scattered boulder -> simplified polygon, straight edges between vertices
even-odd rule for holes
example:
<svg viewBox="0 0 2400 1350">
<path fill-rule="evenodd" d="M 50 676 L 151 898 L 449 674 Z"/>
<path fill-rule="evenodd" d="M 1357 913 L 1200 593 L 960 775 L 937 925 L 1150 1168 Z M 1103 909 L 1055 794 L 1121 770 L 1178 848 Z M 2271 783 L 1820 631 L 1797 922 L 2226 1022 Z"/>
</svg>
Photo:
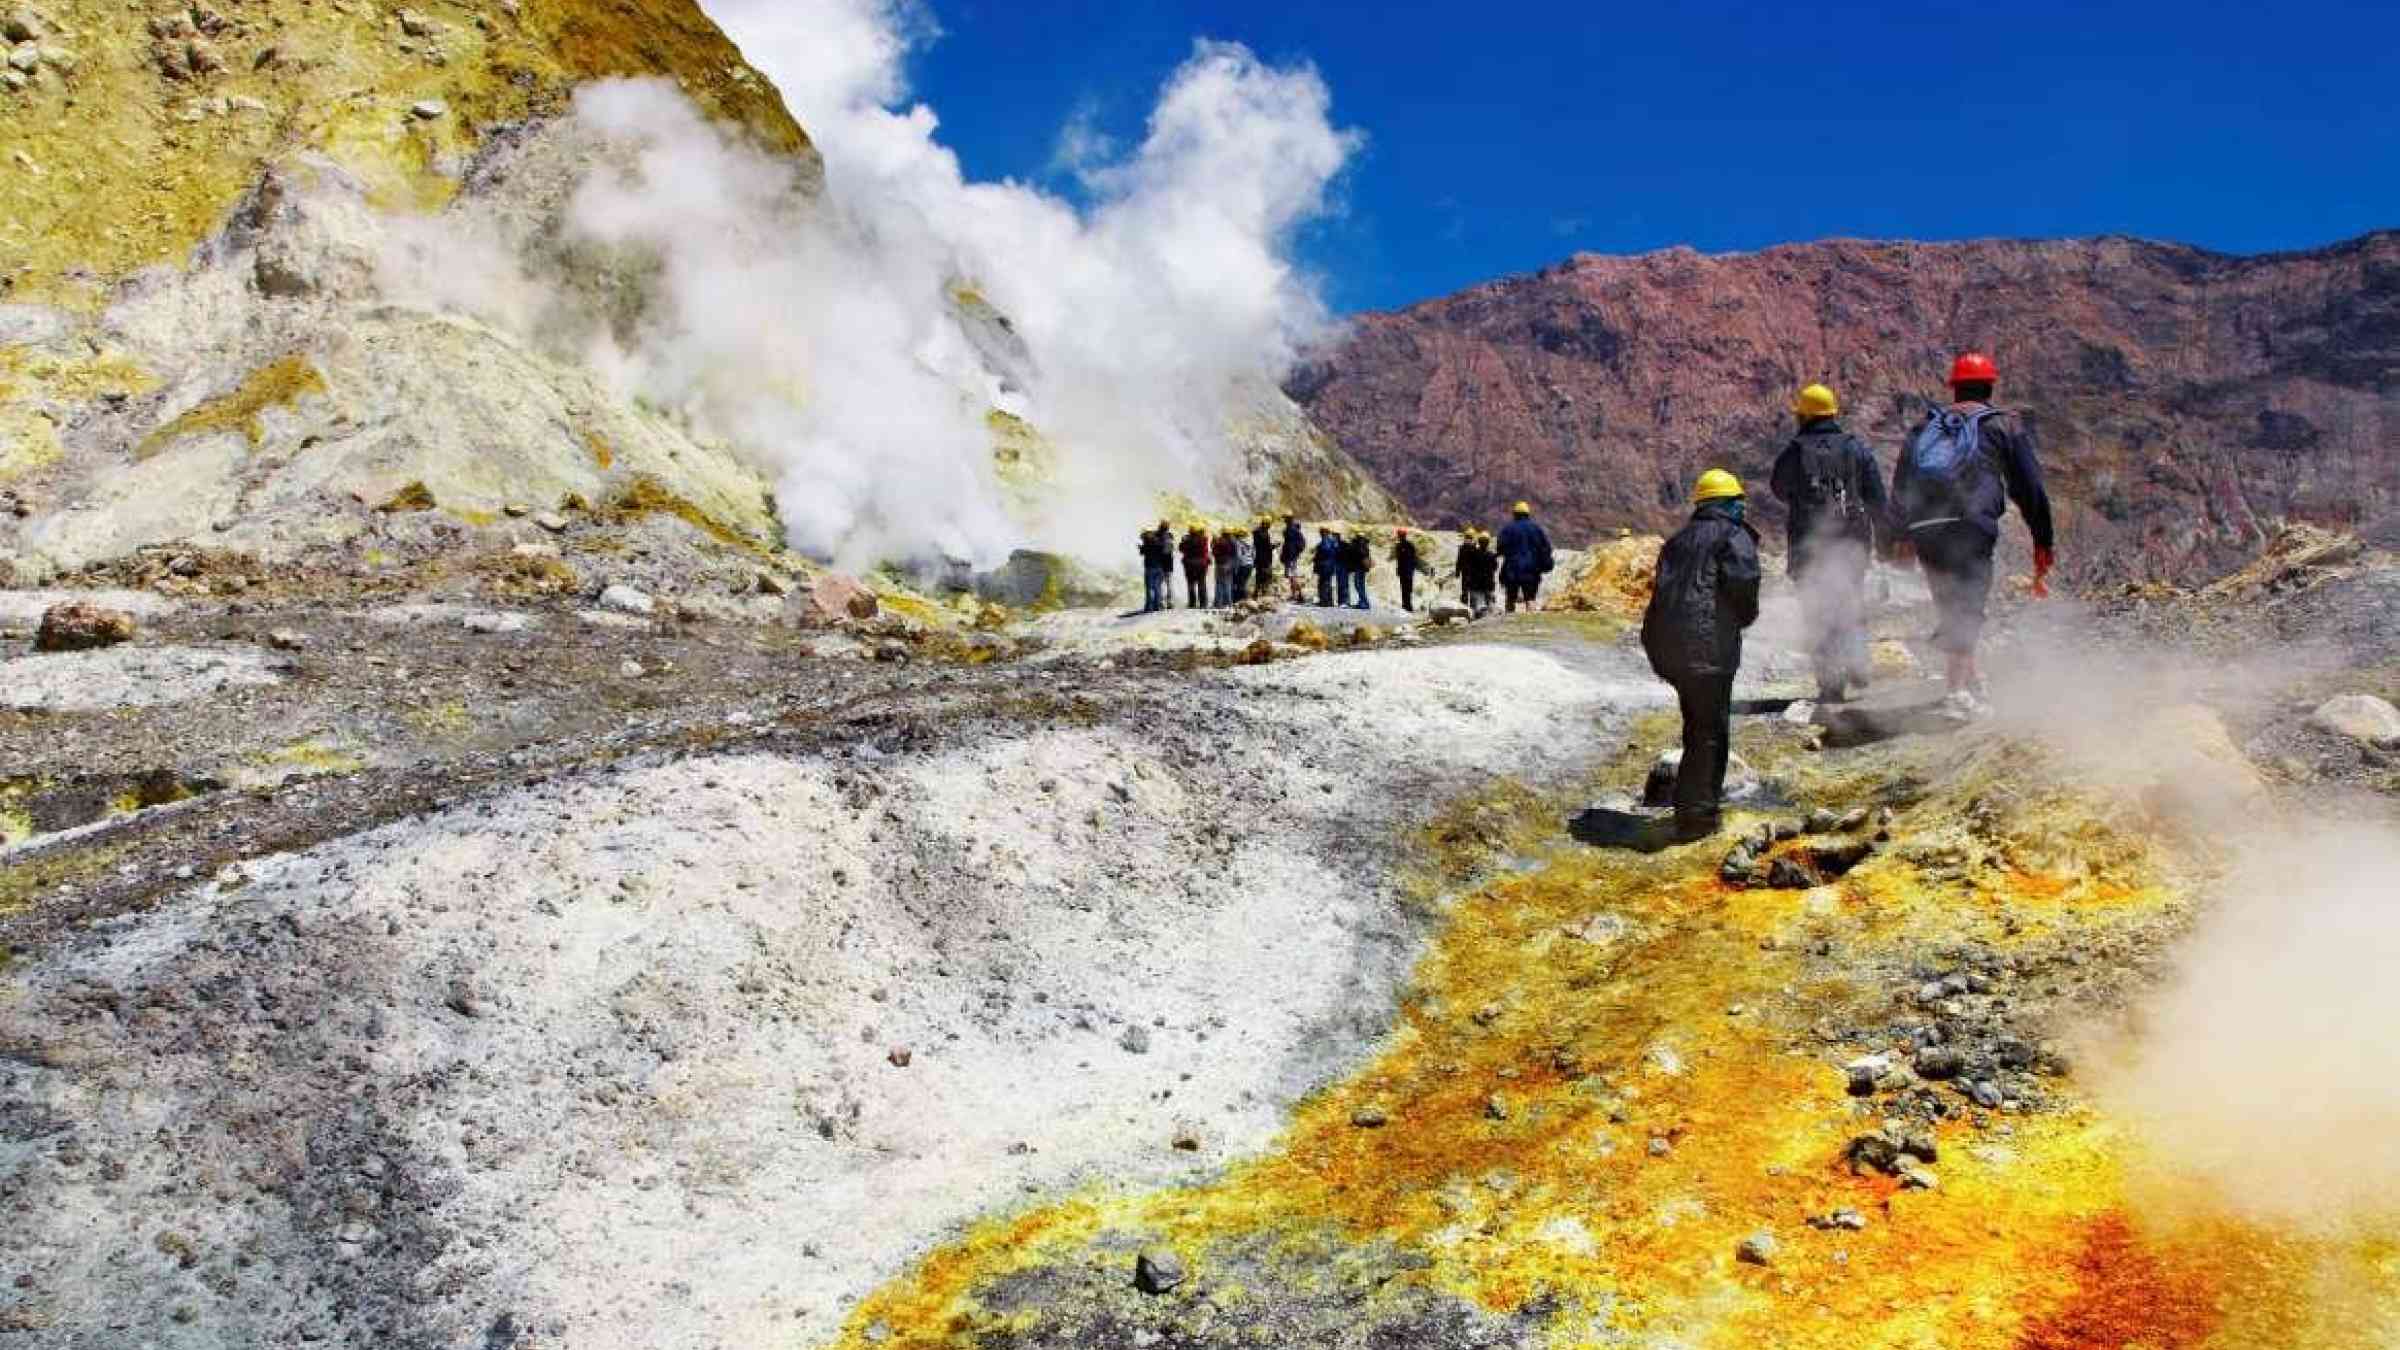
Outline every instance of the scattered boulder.
<svg viewBox="0 0 2400 1350">
<path fill-rule="evenodd" d="M 1351 1117 L 1351 1122 L 1354 1127 L 1365 1129 L 1383 1128 L 1388 1122 L 1388 1114 L 1379 1106 L 1367 1105 L 1355 1109 Z"/>
<path fill-rule="evenodd" d="M 1437 626 L 1446 626 L 1451 624 L 1469 622 L 1473 615 L 1465 605 L 1454 602 L 1443 602 L 1433 605 L 1429 613 L 1429 621 Z"/>
<path fill-rule="evenodd" d="M 2385 748 L 2400 746 L 2400 709 L 2382 698 L 2367 694 L 2353 693 L 2334 697 L 2321 704 L 2310 717 L 2311 724 L 2324 731 L 2361 743 Z"/>
<path fill-rule="evenodd" d="M 1770 1233 L 1760 1232 L 1745 1237 L 1737 1244 L 1736 1257 L 1740 1263 L 1763 1266 L 1772 1264 L 1776 1250 L 1776 1241 Z"/>
<path fill-rule="evenodd" d="M 809 626 L 831 625 L 849 621 L 862 622 L 876 618 L 882 610 L 875 595 L 856 579 L 839 573 L 824 573 L 786 599 L 786 610 L 796 621 Z"/>
<path fill-rule="evenodd" d="M 1151 1038 L 1148 1030 L 1140 1025 L 1129 1025 L 1120 1037 L 1118 1043 L 1123 1050 L 1132 1054 L 1146 1054 L 1151 1047 Z"/>
<path fill-rule="evenodd" d="M 1134 1283 L 1136 1288 L 1147 1295 L 1163 1294 L 1181 1284 L 1187 1276 L 1185 1264 L 1179 1254 L 1169 1248 L 1154 1247 L 1143 1250 L 1136 1258 Z"/>
<path fill-rule="evenodd" d="M 1820 884 L 1819 878 L 1791 858 L 1775 858 L 1767 867 L 1766 882 L 1768 889 L 1783 890 L 1805 890 Z"/>
<path fill-rule="evenodd" d="M 409 110 L 411 117 L 423 121 L 436 120 L 446 115 L 448 109 L 445 101 L 437 99 L 426 99 L 412 104 Z"/>
<path fill-rule="evenodd" d="M 569 523 L 566 517 L 554 511 L 544 511 L 533 514 L 531 518 L 536 526 L 550 533 L 562 533 L 568 528 Z"/>
<path fill-rule="evenodd" d="M 11 43 L 22 43 L 31 42 L 42 36 L 45 30 L 31 10 L 24 8 L 15 8 L 0 18 L 0 36 L 4 36 Z"/>
<path fill-rule="evenodd" d="M 1867 1218 L 1857 1210 L 1845 1207 L 1836 1209 L 1826 1214 L 1811 1217 L 1808 1221 L 1811 1227 L 1826 1231 L 1838 1230 L 1853 1231 L 1863 1231 L 1867 1226 Z"/>
<path fill-rule="evenodd" d="M 598 597 L 597 603 L 604 609 L 632 615 L 647 616 L 653 613 L 656 602 L 648 594 L 622 583 L 614 583 L 604 588 Z"/>
<path fill-rule="evenodd" d="M 399 514 L 433 510 L 437 504 L 435 497 L 423 481 L 412 481 L 402 487 L 375 508 L 381 514 Z"/>
<path fill-rule="evenodd" d="M 469 632 L 490 635 L 503 635 L 525 631 L 529 626 L 528 616 L 519 613 L 501 612 L 478 612 L 465 615 L 461 621 L 462 627 Z"/>
<path fill-rule="evenodd" d="M 1917 1051 L 1914 1063 L 1915 1071 L 1923 1078 L 1939 1081 L 1958 1077 L 1966 1069 L 1965 1058 L 1962 1052 L 1951 1046 L 1929 1046 Z"/>
<path fill-rule="evenodd" d="M 301 650 L 310 644 L 306 635 L 295 630 L 285 629 L 276 629 L 268 632 L 263 639 L 265 644 L 275 650 L 291 652 Z"/>
<path fill-rule="evenodd" d="M 134 617 L 129 613 L 82 601 L 69 601 L 51 607 L 42 615 L 34 647 L 39 652 L 65 652 L 87 650 L 111 646 L 130 640 L 137 632 Z"/>
</svg>

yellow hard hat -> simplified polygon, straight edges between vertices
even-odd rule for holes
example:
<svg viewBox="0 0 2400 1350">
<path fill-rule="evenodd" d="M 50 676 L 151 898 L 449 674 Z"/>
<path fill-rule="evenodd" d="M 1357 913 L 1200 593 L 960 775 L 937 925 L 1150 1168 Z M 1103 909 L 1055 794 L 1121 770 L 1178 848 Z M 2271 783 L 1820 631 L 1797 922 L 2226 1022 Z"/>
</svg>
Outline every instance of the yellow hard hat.
<svg viewBox="0 0 2400 1350">
<path fill-rule="evenodd" d="M 1529 516 L 1531 511 L 1529 502 L 1521 500 L 1513 504 L 1512 513 L 1518 516 Z"/>
<path fill-rule="evenodd" d="M 1724 499 L 1745 497 L 1745 493 L 1740 481 L 1731 473 L 1722 469 L 1710 469 L 1702 474 L 1697 481 L 1693 498 L 1695 504 Z"/>
<path fill-rule="evenodd" d="M 1832 417 L 1840 412 L 1838 400 L 1833 390 L 1821 383 L 1812 383 L 1801 389 L 1795 397 L 1790 410 L 1798 417 L 1807 418 Z"/>
</svg>

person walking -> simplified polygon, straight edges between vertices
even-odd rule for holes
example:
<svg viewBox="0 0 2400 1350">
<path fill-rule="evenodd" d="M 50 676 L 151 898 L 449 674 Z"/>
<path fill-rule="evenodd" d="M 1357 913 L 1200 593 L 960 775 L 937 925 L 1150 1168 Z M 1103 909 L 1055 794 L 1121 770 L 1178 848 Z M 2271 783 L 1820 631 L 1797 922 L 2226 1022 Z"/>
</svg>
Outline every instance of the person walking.
<svg viewBox="0 0 2400 1350">
<path fill-rule="evenodd" d="M 1190 523 L 1178 546 L 1186 581 L 1188 607 L 1196 610 L 1208 607 L 1208 574 L 1211 550 L 1211 543 L 1204 524 L 1196 521 Z"/>
<path fill-rule="evenodd" d="M 1308 549 L 1304 531 L 1295 514 L 1286 513 L 1282 534 L 1280 558 L 1290 600 L 1296 604 L 1304 599 L 1299 570 L 1299 562 Z"/>
<path fill-rule="evenodd" d="M 1268 597 L 1275 572 L 1275 543 L 1270 516 L 1262 515 L 1257 518 L 1250 538 L 1251 552 L 1254 563 L 1254 582 L 1252 598 L 1263 600 Z"/>
<path fill-rule="evenodd" d="M 1239 576 L 1238 559 L 1241 545 L 1237 533 L 1230 527 L 1223 527 L 1218 533 L 1213 543 L 1212 558 L 1216 574 L 1214 598 L 1215 608 L 1227 608 L 1236 601 Z"/>
<path fill-rule="evenodd" d="M 1347 577 L 1343 569 L 1341 535 L 1332 525 L 1320 526 L 1319 538 L 1313 550 L 1313 562 L 1317 579 L 1319 607 L 1332 607 L 1336 604 L 1338 579 L 1341 599 L 1347 603 Z"/>
<path fill-rule="evenodd" d="M 1368 575 L 1372 567 L 1372 553 L 1371 536 L 1366 527 L 1354 528 L 1345 539 L 1343 559 L 1351 602 L 1356 609 L 1365 610 L 1372 608 L 1368 591 Z"/>
<path fill-rule="evenodd" d="M 2052 512 L 2032 431 L 2014 414 L 1991 405 L 1998 377 L 1993 358 L 1977 350 L 1958 354 L 1950 373 L 1951 403 L 1931 410 L 1902 453 L 1892 483 L 1893 511 L 1931 589 L 1938 616 L 1933 645 L 1945 655 L 1946 710 L 1963 720 L 1985 716 L 1990 710 L 1976 656 L 1988 604 L 2000 522 L 2012 500 L 2023 516 L 2034 548 L 2034 596 L 2044 597 L 2055 560 Z"/>
<path fill-rule="evenodd" d="M 1404 612 L 1413 612 L 1413 595 L 1415 578 L 1420 566 L 1420 556 L 1418 546 L 1410 537 L 1406 527 L 1397 527 L 1393 550 L 1393 558 Z"/>
<path fill-rule="evenodd" d="M 1144 613 L 1159 612 L 1168 607 L 1169 581 L 1173 571 L 1175 538 L 1171 523 L 1162 519 L 1154 530 L 1146 530 L 1140 535 L 1139 553 L 1143 564 L 1145 592 Z"/>
<path fill-rule="evenodd" d="M 1642 644 L 1654 672 L 1676 690 L 1683 723 L 1681 756 L 1674 793 L 1675 833 L 1683 841 L 1704 838 L 1718 829 L 1724 780 L 1729 763 L 1732 687 L 1742 659 L 1743 631 L 1758 617 L 1761 576 L 1756 531 L 1744 521 L 1745 497 L 1740 481 L 1723 469 L 1711 469 L 1698 478 L 1691 520 L 1662 546 L 1642 629 Z"/>
<path fill-rule="evenodd" d="M 1455 566 L 1461 586 L 1461 599 L 1473 618 L 1479 619 L 1488 615 L 1494 607 L 1498 560 L 1488 533 L 1476 527 L 1468 527 Z"/>
<path fill-rule="evenodd" d="M 1518 501 L 1512 509 L 1513 521 L 1499 533 L 1497 550 L 1500 560 L 1499 580 L 1506 593 L 1507 611 L 1514 614 L 1521 601 L 1529 611 L 1535 606 L 1542 580 L 1554 567 L 1553 549 L 1546 533 L 1532 520 L 1529 502 Z"/>
<path fill-rule="evenodd" d="M 1882 472 L 1869 448 L 1841 426 L 1839 400 L 1830 387 L 1817 382 L 1800 390 L 1791 405 L 1798 429 L 1772 466 L 1770 485 L 1774 495 L 1788 507 L 1788 568 L 1798 591 L 1820 702 L 1843 702 L 1853 686 L 1864 688 L 1871 680 L 1865 617 L 1865 583 L 1872 556 L 1885 548 L 1890 526 Z"/>
</svg>

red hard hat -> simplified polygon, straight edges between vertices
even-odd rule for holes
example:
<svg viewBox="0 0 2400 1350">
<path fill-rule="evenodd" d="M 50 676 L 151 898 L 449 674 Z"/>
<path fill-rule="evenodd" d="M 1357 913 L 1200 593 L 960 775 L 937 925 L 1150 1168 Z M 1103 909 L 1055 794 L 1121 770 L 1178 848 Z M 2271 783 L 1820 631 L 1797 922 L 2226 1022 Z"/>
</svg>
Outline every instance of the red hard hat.
<svg viewBox="0 0 2400 1350">
<path fill-rule="evenodd" d="M 1949 376 L 1949 383 L 1953 386 L 1969 383 L 1996 383 L 1998 378 L 1996 366 L 1990 356 L 1977 350 L 1959 353 L 1955 360 Z"/>
</svg>

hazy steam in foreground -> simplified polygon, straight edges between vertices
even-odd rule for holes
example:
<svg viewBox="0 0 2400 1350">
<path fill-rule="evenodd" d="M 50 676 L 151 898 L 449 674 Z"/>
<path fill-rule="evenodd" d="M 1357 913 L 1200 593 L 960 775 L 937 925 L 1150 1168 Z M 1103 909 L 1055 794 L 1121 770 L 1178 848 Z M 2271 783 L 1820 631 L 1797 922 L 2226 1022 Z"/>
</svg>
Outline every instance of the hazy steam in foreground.
<svg viewBox="0 0 2400 1350">
<path fill-rule="evenodd" d="M 2400 1208 L 2400 979 L 2400 843 L 2387 831 L 2356 825 L 2253 840 L 2181 955 L 2175 979 L 2145 1008 L 2121 1061 L 2099 1072 L 2101 1095 L 2138 1122 L 2179 1179 L 2199 1180 L 2245 1214 L 2303 1225 L 2328 1225 Z"/>
</svg>

